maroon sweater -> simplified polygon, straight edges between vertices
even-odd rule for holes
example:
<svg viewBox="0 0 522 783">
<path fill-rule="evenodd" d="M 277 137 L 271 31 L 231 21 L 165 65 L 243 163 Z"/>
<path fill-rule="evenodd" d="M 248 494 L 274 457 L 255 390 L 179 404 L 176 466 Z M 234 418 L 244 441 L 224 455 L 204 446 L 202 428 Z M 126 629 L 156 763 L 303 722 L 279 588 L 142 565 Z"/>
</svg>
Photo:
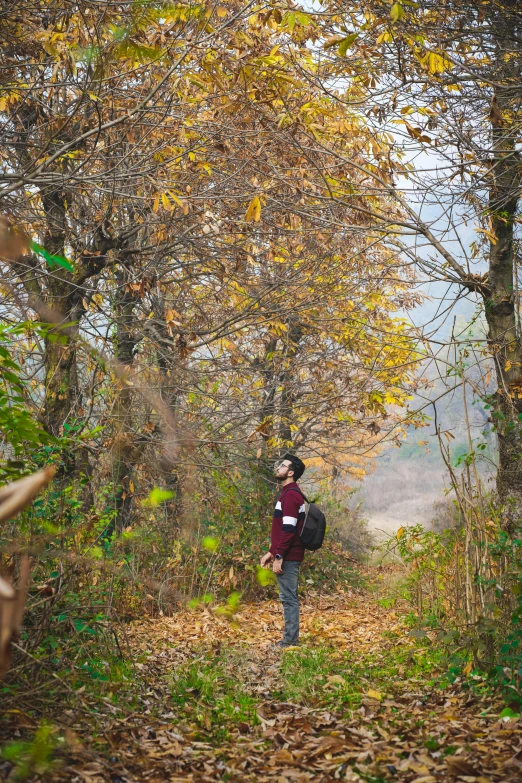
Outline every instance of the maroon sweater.
<svg viewBox="0 0 522 783">
<path fill-rule="evenodd" d="M 293 482 L 284 487 L 276 503 L 272 522 L 270 551 L 274 557 L 277 553 L 282 556 L 284 560 L 301 562 L 304 558 L 304 548 L 297 534 L 301 529 L 305 516 L 305 508 L 304 499 L 299 490 L 297 483 Z"/>
</svg>

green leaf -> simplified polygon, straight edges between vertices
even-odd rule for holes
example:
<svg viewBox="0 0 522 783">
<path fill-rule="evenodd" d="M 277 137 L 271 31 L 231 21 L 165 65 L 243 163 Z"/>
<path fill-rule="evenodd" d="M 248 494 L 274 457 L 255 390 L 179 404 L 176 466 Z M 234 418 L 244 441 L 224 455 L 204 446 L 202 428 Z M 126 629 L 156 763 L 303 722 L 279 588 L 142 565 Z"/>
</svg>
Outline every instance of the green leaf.
<svg viewBox="0 0 522 783">
<path fill-rule="evenodd" d="M 82 439 L 88 439 L 92 437 L 105 429 L 105 426 L 99 425 L 92 429 L 81 434 L 80 437 Z"/>
<path fill-rule="evenodd" d="M 517 713 L 513 711 L 510 707 L 505 707 L 502 711 L 499 716 L 500 719 L 509 720 L 511 719 L 514 720 L 518 719 L 520 717 L 520 713 Z"/>
<path fill-rule="evenodd" d="M 359 37 L 359 33 L 355 32 L 350 34 L 341 41 L 338 48 L 338 54 L 341 56 L 345 56 L 348 49 L 355 41 Z"/>
<path fill-rule="evenodd" d="M 312 20 L 310 16 L 306 13 L 300 12 L 296 12 L 296 17 L 301 26 L 306 27 L 312 23 Z"/>
<path fill-rule="evenodd" d="M 421 639 L 427 637 L 428 635 L 426 631 L 419 629 L 413 629 L 409 632 L 409 636 L 411 636 L 417 639 Z"/>
<path fill-rule="evenodd" d="M 258 583 L 263 586 L 267 586 L 276 583 L 276 578 L 275 574 L 271 570 L 258 566 L 256 575 Z"/>
<path fill-rule="evenodd" d="M 297 19 L 296 14 L 291 12 L 290 12 L 286 14 L 286 21 L 288 28 L 290 32 L 293 32 Z"/>
<path fill-rule="evenodd" d="M 227 604 L 231 609 L 235 611 L 239 608 L 240 600 L 240 593 L 236 592 L 232 592 L 227 599 Z"/>
<path fill-rule="evenodd" d="M 84 620 L 78 618 L 74 618 L 72 622 L 74 627 L 77 632 L 81 632 L 85 631 L 88 627 L 88 622 Z"/>
<path fill-rule="evenodd" d="M 217 548 L 220 542 L 216 538 L 209 536 L 202 538 L 202 546 L 209 551 L 214 552 Z"/>
<path fill-rule="evenodd" d="M 31 242 L 30 245 L 31 250 L 45 259 L 51 268 L 56 265 L 62 267 L 68 271 L 73 272 L 74 270 L 73 265 L 66 259 L 57 255 L 51 255 L 43 248 L 35 242 Z"/>
<path fill-rule="evenodd" d="M 155 507 L 161 504 L 161 503 L 174 497 L 174 492 L 166 490 L 163 490 L 155 486 L 150 493 L 147 499 L 142 502 L 142 506 L 147 507 Z"/>
</svg>

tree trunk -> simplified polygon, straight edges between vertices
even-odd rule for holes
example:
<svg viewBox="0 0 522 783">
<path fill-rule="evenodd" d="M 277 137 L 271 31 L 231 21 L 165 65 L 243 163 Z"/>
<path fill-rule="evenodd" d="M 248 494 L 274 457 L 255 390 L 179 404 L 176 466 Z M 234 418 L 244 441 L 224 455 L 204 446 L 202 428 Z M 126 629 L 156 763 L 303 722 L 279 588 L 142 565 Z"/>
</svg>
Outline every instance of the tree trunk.
<svg viewBox="0 0 522 783">
<path fill-rule="evenodd" d="M 515 293 L 517 285 L 515 263 L 514 224 L 519 200 L 520 184 L 520 157 L 515 147 L 517 131 L 514 120 L 517 115 L 513 100 L 513 80 L 517 81 L 516 65 L 504 61 L 500 44 L 498 50 L 499 75 L 507 86 L 498 88 L 492 103 L 491 115 L 492 135 L 492 163 L 490 171 L 489 210 L 494 239 L 490 242 L 488 294 L 485 298 L 485 312 L 489 330 L 488 336 L 495 362 L 498 387 L 493 404 L 499 451 L 499 463 L 497 477 L 497 490 L 506 512 L 506 527 L 511 530 L 516 520 L 522 519 L 522 422 L 519 417 L 522 413 L 522 357 L 521 340 Z M 512 31 L 505 30 L 506 40 L 512 39 Z"/>
<path fill-rule="evenodd" d="M 45 339 L 45 392 L 43 416 L 46 428 L 53 436 L 60 438 L 67 434 L 74 435 L 81 407 L 81 394 L 79 385 L 77 363 L 77 340 L 80 318 L 84 311 L 77 285 L 72 281 L 72 273 L 62 268 L 54 271 L 46 277 L 45 309 L 44 320 L 51 319 L 55 324 Z M 49 254 L 64 257 L 66 237 L 66 196 L 62 191 L 54 190 L 42 194 L 42 202 L 46 216 L 47 228 L 45 239 L 45 248 Z M 70 447 L 63 450 L 61 474 L 68 476 L 80 471 L 85 482 L 91 476 L 87 449 L 81 445 L 74 448 Z"/>
<path fill-rule="evenodd" d="M 132 512 L 134 491 L 131 485 L 134 462 L 134 444 L 132 404 L 132 387 L 127 385 L 125 378 L 121 378 L 116 398 L 115 411 L 117 426 L 113 456 L 112 472 L 115 491 L 115 529 L 119 533 L 130 525 Z M 132 291 L 125 290 L 124 275 L 117 275 L 117 296 L 115 308 L 116 328 L 115 354 L 118 362 L 123 368 L 131 369 L 134 359 L 134 351 L 139 340 L 134 331 L 134 310 L 139 297 Z"/>
<path fill-rule="evenodd" d="M 285 368 L 281 380 L 281 394 L 280 411 L 281 417 L 280 434 L 280 438 L 283 443 L 282 448 L 282 454 L 294 446 L 294 441 L 292 427 L 294 423 L 294 406 L 296 394 L 296 389 L 298 369 L 296 359 L 300 341 L 303 335 L 302 329 L 300 325 L 295 323 L 290 323 L 288 333 L 288 342 L 286 347 L 285 364 Z"/>
<path fill-rule="evenodd" d="M 176 334 L 168 330 L 166 323 L 166 313 L 168 308 L 162 293 L 158 292 L 153 298 L 154 322 L 154 328 L 157 345 L 157 361 L 160 372 L 158 393 L 163 401 L 168 407 L 174 420 L 176 420 L 180 394 L 184 383 L 183 379 L 185 367 L 181 349 L 175 345 Z M 168 427 L 162 435 L 163 441 L 159 458 L 158 468 L 161 476 L 162 488 L 173 493 L 172 497 L 163 504 L 165 516 L 165 531 L 170 535 L 173 530 L 173 525 L 180 532 L 184 509 L 183 487 L 185 482 L 182 466 L 173 460 L 172 449 L 168 441 L 169 435 Z"/>
</svg>

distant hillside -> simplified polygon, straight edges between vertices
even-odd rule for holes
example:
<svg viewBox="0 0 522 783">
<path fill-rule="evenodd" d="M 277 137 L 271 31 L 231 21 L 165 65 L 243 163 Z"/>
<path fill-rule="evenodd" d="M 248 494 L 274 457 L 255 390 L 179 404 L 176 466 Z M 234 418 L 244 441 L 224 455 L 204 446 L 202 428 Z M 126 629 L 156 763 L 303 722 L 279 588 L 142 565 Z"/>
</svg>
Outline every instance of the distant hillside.
<svg viewBox="0 0 522 783">
<path fill-rule="evenodd" d="M 445 490 L 449 485 L 447 471 L 441 456 L 435 430 L 432 406 L 425 410 L 432 418 L 430 426 L 422 429 L 410 429 L 406 442 L 400 447 L 387 446 L 377 459 L 374 472 L 367 476 L 354 496 L 354 502 L 362 502 L 363 515 L 368 519 L 372 528 L 392 532 L 402 525 L 427 524 L 433 516 L 433 504 L 445 498 Z M 477 464 L 481 475 L 487 487 L 493 488 L 494 465 L 496 458 L 496 440 L 489 421 L 489 414 L 481 400 L 474 399 L 468 386 L 466 397 L 473 447 L 478 455 Z M 461 470 L 462 457 L 470 452 L 465 420 L 465 411 L 462 389 L 457 389 L 436 402 L 437 419 L 441 429 L 450 431 L 451 464 Z M 446 364 L 437 368 L 431 366 L 426 373 L 433 378 L 433 386 L 425 395 L 435 401 L 447 388 L 437 374 L 445 372 Z M 470 359 L 467 370 L 468 376 L 478 380 L 481 374 L 478 368 L 472 368 Z M 415 405 L 422 404 L 421 398 L 417 398 Z M 485 448 L 476 448 L 483 443 Z"/>
</svg>

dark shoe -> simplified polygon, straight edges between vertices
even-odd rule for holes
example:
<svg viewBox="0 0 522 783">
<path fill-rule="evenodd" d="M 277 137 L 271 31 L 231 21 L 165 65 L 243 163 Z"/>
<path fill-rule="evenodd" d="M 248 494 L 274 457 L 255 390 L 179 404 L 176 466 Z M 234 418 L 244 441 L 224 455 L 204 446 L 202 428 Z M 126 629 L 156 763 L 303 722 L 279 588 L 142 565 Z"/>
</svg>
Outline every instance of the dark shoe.
<svg viewBox="0 0 522 783">
<path fill-rule="evenodd" d="M 281 641 L 277 642 L 272 646 L 277 649 L 283 649 L 297 647 L 299 646 L 299 642 L 289 643 L 285 642 L 281 640 Z"/>
</svg>

